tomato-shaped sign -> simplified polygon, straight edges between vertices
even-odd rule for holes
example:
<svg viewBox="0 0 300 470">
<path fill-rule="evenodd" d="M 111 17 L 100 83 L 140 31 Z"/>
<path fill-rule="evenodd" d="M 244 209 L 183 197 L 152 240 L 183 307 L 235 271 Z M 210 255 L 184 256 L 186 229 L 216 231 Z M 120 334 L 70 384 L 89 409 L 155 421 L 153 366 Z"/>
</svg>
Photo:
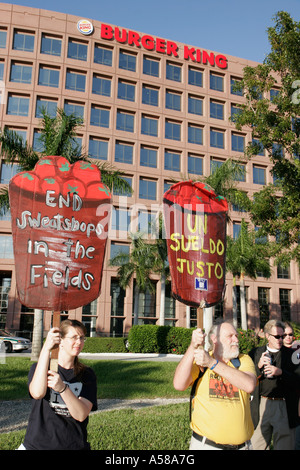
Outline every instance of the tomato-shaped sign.
<svg viewBox="0 0 300 470">
<path fill-rule="evenodd" d="M 187 181 L 174 184 L 164 195 L 163 204 L 164 218 L 173 295 L 178 300 L 188 305 L 198 307 L 209 307 L 221 302 L 225 283 L 226 230 L 226 215 L 228 208 L 227 202 L 223 197 L 216 195 L 212 188 L 203 183 Z"/>
<path fill-rule="evenodd" d="M 50 156 L 39 160 L 33 171 L 17 173 L 10 182 L 9 189 L 17 289 L 20 302 L 30 308 L 37 308 L 58 311 L 74 309 L 87 304 L 96 299 L 100 293 L 103 265 L 111 206 L 111 196 L 109 190 L 101 181 L 101 174 L 97 166 L 85 161 L 79 161 L 72 165 L 64 157 Z"/>
</svg>

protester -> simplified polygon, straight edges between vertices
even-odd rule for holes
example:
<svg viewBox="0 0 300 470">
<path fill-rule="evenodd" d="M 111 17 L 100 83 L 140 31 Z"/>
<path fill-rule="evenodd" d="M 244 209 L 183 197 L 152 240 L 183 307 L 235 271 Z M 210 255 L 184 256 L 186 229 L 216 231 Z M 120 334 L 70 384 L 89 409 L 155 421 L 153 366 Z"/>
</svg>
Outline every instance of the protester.
<svg viewBox="0 0 300 470">
<path fill-rule="evenodd" d="M 83 347 L 86 331 L 83 324 L 75 320 L 66 320 L 61 323 L 60 329 L 52 328 L 49 332 L 39 357 L 38 363 L 31 367 L 28 378 L 30 395 L 33 399 L 32 409 L 24 441 L 19 449 L 24 450 L 88 450 L 87 433 L 88 416 L 91 411 L 97 409 L 97 388 L 96 377 L 93 371 L 78 361 L 78 356 Z M 58 363 L 58 372 L 49 370 L 50 351 L 59 344 Z"/>
<path fill-rule="evenodd" d="M 249 356 L 239 353 L 238 339 L 236 330 L 229 322 L 223 322 L 212 327 L 208 336 L 212 348 L 209 353 L 204 350 L 205 335 L 201 329 L 194 330 L 192 335 L 191 344 L 176 369 L 173 382 L 176 390 L 184 390 L 194 383 L 199 375 L 203 374 L 199 380 L 195 392 L 191 422 L 192 436 L 190 444 L 190 450 L 236 450 L 240 449 L 247 450 L 251 449 L 250 439 L 253 433 L 253 427 L 250 410 L 250 395 L 256 387 L 256 377 L 254 365 Z"/>
<path fill-rule="evenodd" d="M 265 336 L 267 340 L 267 345 L 256 348 L 249 353 L 255 365 L 258 378 L 258 384 L 255 390 L 251 404 L 251 413 L 255 429 L 252 441 L 254 450 L 265 450 L 269 448 L 273 437 L 273 450 L 294 450 L 295 428 L 299 420 L 298 413 L 298 404 L 297 389 L 299 389 L 300 372 L 298 364 L 292 358 L 293 349 L 283 346 L 284 328 L 284 324 L 277 320 L 270 320 L 264 327 Z"/>
<path fill-rule="evenodd" d="M 292 326 L 289 322 L 285 322 L 284 325 L 284 329 L 283 344 L 284 346 L 289 348 L 293 346 L 294 340 L 294 331 Z"/>
</svg>

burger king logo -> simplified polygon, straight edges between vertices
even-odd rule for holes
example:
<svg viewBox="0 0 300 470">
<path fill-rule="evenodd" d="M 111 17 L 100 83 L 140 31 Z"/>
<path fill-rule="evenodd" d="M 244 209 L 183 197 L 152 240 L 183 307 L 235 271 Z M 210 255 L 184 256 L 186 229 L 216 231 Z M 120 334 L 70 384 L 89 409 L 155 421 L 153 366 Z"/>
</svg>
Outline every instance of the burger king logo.
<svg viewBox="0 0 300 470">
<path fill-rule="evenodd" d="M 77 28 L 79 32 L 85 35 L 90 35 L 93 31 L 93 26 L 91 22 L 87 20 L 83 19 L 80 19 L 77 24 Z"/>
</svg>

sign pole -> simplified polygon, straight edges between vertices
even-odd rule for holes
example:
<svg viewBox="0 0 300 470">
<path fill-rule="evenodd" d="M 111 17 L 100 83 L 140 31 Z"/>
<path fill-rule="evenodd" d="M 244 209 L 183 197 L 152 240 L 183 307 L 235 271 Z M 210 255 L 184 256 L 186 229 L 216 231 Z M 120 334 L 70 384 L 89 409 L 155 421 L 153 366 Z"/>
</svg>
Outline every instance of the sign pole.
<svg viewBox="0 0 300 470">
<path fill-rule="evenodd" d="M 50 369 L 51 370 L 55 372 L 59 371 L 58 370 L 58 357 L 59 347 L 58 345 L 54 347 L 51 352 Z M 60 326 L 60 311 L 53 311 L 52 325 L 53 329 L 55 327 L 59 328 Z"/>
</svg>

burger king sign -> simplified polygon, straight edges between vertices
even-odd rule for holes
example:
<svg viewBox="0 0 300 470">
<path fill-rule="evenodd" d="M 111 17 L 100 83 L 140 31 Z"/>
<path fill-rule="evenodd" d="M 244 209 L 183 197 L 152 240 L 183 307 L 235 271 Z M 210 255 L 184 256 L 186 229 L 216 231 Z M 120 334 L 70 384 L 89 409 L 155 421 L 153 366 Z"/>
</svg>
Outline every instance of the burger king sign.
<svg viewBox="0 0 300 470">
<path fill-rule="evenodd" d="M 85 35 L 88 35 L 92 34 L 94 28 L 91 22 L 85 19 L 80 19 L 77 24 L 77 28 L 79 32 Z"/>
</svg>

